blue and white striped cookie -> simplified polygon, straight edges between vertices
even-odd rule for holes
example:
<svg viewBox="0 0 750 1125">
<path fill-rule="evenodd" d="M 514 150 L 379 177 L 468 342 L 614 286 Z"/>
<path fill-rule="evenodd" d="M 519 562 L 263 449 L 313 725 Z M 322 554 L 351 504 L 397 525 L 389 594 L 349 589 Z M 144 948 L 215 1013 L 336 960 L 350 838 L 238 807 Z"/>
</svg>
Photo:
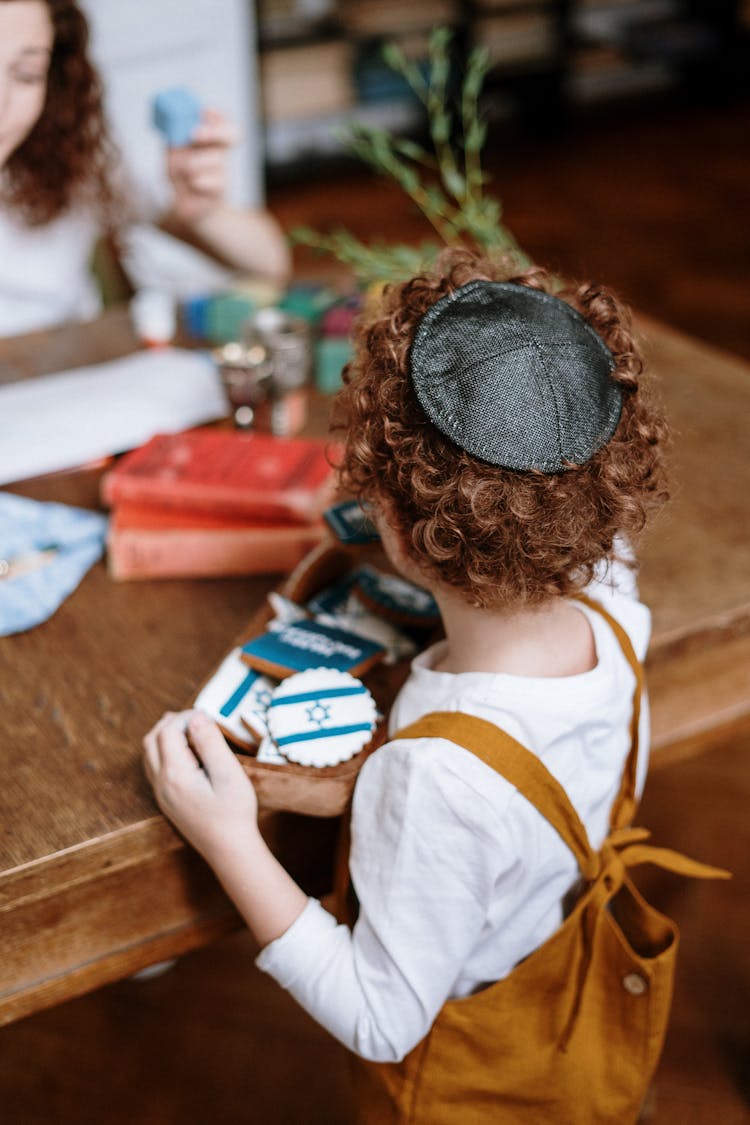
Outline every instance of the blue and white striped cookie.
<svg viewBox="0 0 750 1125">
<path fill-rule="evenodd" d="M 369 742 L 376 724 L 377 711 L 374 699 L 363 683 L 348 673 L 328 668 L 314 668 L 292 675 L 283 681 L 273 693 L 267 714 L 268 729 L 279 750 L 288 760 L 307 766 L 331 766 L 350 759 Z"/>
<path fill-rule="evenodd" d="M 270 735 L 266 734 L 260 742 L 255 757 L 256 763 L 279 765 L 285 766 L 289 763 L 277 748 Z"/>
<path fill-rule="evenodd" d="M 210 715 L 217 723 L 225 735 L 240 746 L 250 748 L 256 745 L 265 732 L 265 713 L 276 683 L 252 669 L 241 659 L 241 648 L 236 648 L 227 655 L 196 698 L 194 706 Z M 255 719 L 252 732 L 245 720 L 251 717 Z"/>
</svg>

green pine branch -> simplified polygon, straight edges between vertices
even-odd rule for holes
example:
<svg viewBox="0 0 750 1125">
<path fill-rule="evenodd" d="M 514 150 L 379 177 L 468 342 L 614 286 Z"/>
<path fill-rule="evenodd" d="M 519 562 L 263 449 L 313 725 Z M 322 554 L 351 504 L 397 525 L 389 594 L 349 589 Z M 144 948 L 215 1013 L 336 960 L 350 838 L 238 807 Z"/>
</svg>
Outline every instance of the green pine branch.
<svg viewBox="0 0 750 1125">
<path fill-rule="evenodd" d="M 487 129 L 479 114 L 479 97 L 488 67 L 487 52 L 477 48 L 470 54 L 462 80 L 457 112 L 451 96 L 451 30 L 438 28 L 431 34 L 427 76 L 392 43 L 382 49 L 386 63 L 403 77 L 425 109 L 433 154 L 412 139 L 395 137 L 383 129 L 354 122 L 347 137 L 351 151 L 376 171 L 393 179 L 419 209 L 440 240 L 440 245 L 425 242 L 419 247 L 372 242 L 369 246 L 341 227 L 327 234 L 304 227 L 292 231 L 293 240 L 336 258 L 351 268 L 360 284 L 401 279 L 429 266 L 442 246 L 462 246 L 506 257 L 513 268 L 524 269 L 531 262 L 503 222 L 500 201 L 484 193 L 487 176 L 482 172 L 481 157 Z"/>
</svg>

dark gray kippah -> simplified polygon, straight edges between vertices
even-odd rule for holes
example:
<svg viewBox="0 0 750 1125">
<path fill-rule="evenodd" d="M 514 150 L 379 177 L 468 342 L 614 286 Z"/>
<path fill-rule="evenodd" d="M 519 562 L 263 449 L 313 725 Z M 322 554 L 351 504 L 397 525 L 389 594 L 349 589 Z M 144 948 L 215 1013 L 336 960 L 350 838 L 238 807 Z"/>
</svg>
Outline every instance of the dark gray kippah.
<svg viewBox="0 0 750 1125">
<path fill-rule="evenodd" d="M 564 471 L 568 463 L 584 463 L 612 437 L 621 415 L 622 393 L 612 374 L 614 358 L 600 337 L 573 308 L 557 297 L 518 284 L 478 280 L 467 284 L 440 299 L 421 319 L 411 349 L 411 377 L 416 396 L 428 417 L 441 432 L 466 451 L 490 463 L 518 470 Z"/>
</svg>

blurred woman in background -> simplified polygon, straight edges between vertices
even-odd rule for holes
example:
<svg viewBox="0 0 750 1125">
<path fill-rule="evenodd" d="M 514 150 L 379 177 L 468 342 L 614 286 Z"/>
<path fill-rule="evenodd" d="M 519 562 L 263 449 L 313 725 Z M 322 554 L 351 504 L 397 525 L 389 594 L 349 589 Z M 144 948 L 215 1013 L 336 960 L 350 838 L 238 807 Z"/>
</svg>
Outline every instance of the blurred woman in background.
<svg viewBox="0 0 750 1125">
<path fill-rule="evenodd" d="M 75 0 L 0 0 L 0 335 L 12 335 L 95 316 L 102 305 L 99 288 L 91 270 L 92 253 L 101 236 L 115 246 L 123 246 L 129 223 L 146 217 L 204 248 L 231 268 L 277 281 L 286 280 L 289 268 L 289 252 L 280 228 L 266 210 L 233 207 L 226 201 L 227 153 L 235 138 L 231 125 L 218 112 L 206 110 L 189 146 L 170 150 L 165 160 L 174 198 L 166 215 L 146 216 L 146 206 L 136 199 L 104 118 L 102 82 L 88 55 L 89 35 L 87 20 Z"/>
</svg>

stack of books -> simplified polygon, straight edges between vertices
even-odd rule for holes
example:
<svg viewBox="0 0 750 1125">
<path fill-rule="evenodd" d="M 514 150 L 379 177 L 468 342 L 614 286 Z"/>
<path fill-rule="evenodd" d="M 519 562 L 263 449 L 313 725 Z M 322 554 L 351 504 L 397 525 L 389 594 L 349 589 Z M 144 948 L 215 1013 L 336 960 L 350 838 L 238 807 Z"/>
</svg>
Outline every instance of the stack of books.
<svg viewBox="0 0 750 1125">
<path fill-rule="evenodd" d="M 102 478 L 102 501 L 112 509 L 107 541 L 109 573 L 117 580 L 277 574 L 289 572 L 327 533 L 321 514 L 331 503 L 335 490 L 334 445 L 310 438 L 282 438 L 267 434 L 204 428 L 157 436 L 126 455 Z"/>
</svg>

